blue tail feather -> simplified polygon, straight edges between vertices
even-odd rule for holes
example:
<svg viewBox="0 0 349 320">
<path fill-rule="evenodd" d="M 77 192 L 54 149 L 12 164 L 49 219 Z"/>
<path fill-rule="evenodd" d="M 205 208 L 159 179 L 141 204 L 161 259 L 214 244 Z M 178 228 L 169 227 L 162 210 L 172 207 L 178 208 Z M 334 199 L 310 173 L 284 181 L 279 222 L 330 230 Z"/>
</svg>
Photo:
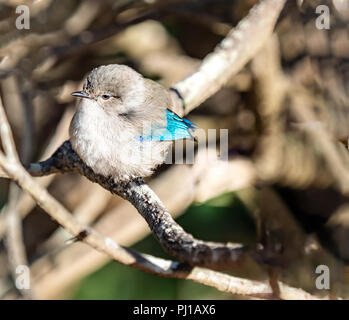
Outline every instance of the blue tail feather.
<svg viewBox="0 0 349 320">
<path fill-rule="evenodd" d="M 167 124 L 166 128 L 156 128 L 149 136 L 145 137 L 140 137 L 141 140 L 170 141 L 180 139 L 193 138 L 190 132 L 194 131 L 197 126 L 189 120 L 180 117 L 176 114 L 170 110 L 166 109 Z"/>
</svg>

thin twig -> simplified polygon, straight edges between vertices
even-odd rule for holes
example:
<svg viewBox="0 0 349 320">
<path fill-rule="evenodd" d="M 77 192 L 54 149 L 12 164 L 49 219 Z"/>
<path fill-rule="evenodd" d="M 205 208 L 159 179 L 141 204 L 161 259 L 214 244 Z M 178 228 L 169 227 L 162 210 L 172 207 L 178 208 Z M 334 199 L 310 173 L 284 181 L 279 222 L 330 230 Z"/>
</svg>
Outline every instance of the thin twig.
<svg viewBox="0 0 349 320">
<path fill-rule="evenodd" d="M 14 162 L 19 161 L 12 133 L 6 116 L 4 107 L 3 106 L 1 96 L 0 98 L 0 135 L 2 144 L 5 152 L 9 160 Z"/>
<path fill-rule="evenodd" d="M 176 224 L 155 194 L 142 180 L 138 179 L 125 184 L 115 185 L 114 179 L 95 175 L 91 169 L 86 166 L 72 149 L 70 143 L 66 141 L 50 159 L 42 163 L 30 165 L 29 172 L 39 176 L 57 172 L 78 172 L 86 176 L 91 180 L 98 183 L 133 203 L 146 220 L 157 238 L 169 252 L 179 257 L 183 261 L 213 267 L 227 267 L 237 260 L 241 253 L 241 249 L 234 246 L 203 242 L 195 239 Z M 213 286 L 221 290 L 242 294 L 257 296 L 264 295 L 270 288 L 262 283 L 235 278 L 212 271 L 199 268 L 192 269 L 185 264 L 158 259 L 132 252 L 119 246 L 111 240 L 102 236 L 91 229 L 77 223 L 63 206 L 48 194 L 47 190 L 38 185 L 19 163 L 11 163 L 0 152 L 0 166 L 4 169 L 5 173 L 13 179 L 36 200 L 39 205 L 79 240 L 83 241 L 123 263 L 134 266 L 147 271 L 166 276 L 184 277 Z M 260 2 L 229 36 L 221 43 L 221 47 L 216 49 L 214 53 L 206 58 L 198 72 L 175 86 L 177 90 L 183 98 L 188 112 L 222 87 L 232 74 L 238 71 L 262 45 L 267 36 L 271 33 L 279 13 L 286 1 L 265 0 Z M 296 294 L 298 298 L 316 298 L 297 289 L 291 288 Z M 213 64 L 217 72 L 210 74 Z M 240 47 L 234 51 L 230 50 L 234 46 Z M 287 291 L 288 286 L 280 285 Z"/>
<path fill-rule="evenodd" d="M 204 201 L 224 192 L 227 192 L 250 186 L 255 182 L 253 166 L 248 160 L 234 159 L 227 164 L 223 161 L 200 161 L 192 166 L 174 166 L 150 181 L 150 187 L 166 205 L 173 218 L 179 217 L 195 200 Z M 35 261 L 31 268 L 34 279 L 36 293 L 40 298 L 55 297 L 67 288 L 100 266 L 104 265 L 110 258 L 99 254 L 93 250 L 89 250 L 83 245 L 68 246 L 62 243 L 69 238 L 69 234 L 63 229 L 59 229 L 65 237 L 58 239 L 56 243 L 46 254 Z M 141 239 L 150 232 L 140 215 L 135 214 L 135 210 L 129 202 L 113 198 L 118 201 L 116 206 L 104 213 L 93 226 L 95 230 L 123 245 L 130 245 Z M 75 208 L 74 216 L 78 221 L 89 224 L 77 216 Z M 85 207 L 84 213 L 88 215 L 92 207 Z M 72 261 L 72 257 L 80 256 L 79 260 Z M 244 269 L 245 262 L 237 267 Z M 94 187 L 104 190 L 98 184 Z M 42 270 L 51 270 L 48 272 L 42 272 Z M 246 261 L 247 266 L 250 261 Z"/>
<path fill-rule="evenodd" d="M 252 8 L 247 16 L 239 22 L 236 28 L 233 28 L 223 40 L 222 42 L 217 45 L 214 51 L 205 57 L 198 71 L 173 86 L 173 87 L 183 99 L 179 103 L 175 96 L 177 112 L 181 114 L 189 112 L 206 100 L 224 86 L 231 77 L 241 70 L 246 63 L 260 50 L 273 31 L 275 24 L 284 5 L 287 0 L 262 0 Z"/>
<path fill-rule="evenodd" d="M 16 273 L 18 266 L 28 266 L 25 247 L 23 242 L 22 229 L 22 220 L 18 213 L 16 209 L 16 202 L 21 194 L 21 190 L 15 183 L 11 182 L 10 184 L 8 205 L 6 207 L 4 214 L 6 222 L 6 247 L 8 255 L 9 264 L 13 279 L 15 279 L 19 275 Z M 33 294 L 31 289 L 27 288 L 19 289 L 21 295 L 26 298 L 33 298 Z"/>
<path fill-rule="evenodd" d="M 143 255 L 126 248 L 121 247 L 110 238 L 106 238 L 92 229 L 78 223 L 68 211 L 43 188 L 37 184 L 34 180 L 19 164 L 13 165 L 7 161 L 4 155 L 0 152 L 0 165 L 7 173 L 14 180 L 35 199 L 40 206 L 53 218 L 75 237 L 76 240 L 82 241 L 99 251 L 105 253 L 118 262 L 152 273 L 163 276 L 187 279 L 210 286 L 217 288 L 219 290 L 231 293 L 262 298 L 272 298 L 272 291 L 270 287 L 267 283 L 243 279 L 202 268 L 193 268 L 185 264 L 157 258 L 147 255 Z M 300 289 L 292 288 L 279 282 L 281 289 L 281 296 L 285 299 L 319 299 L 307 293 Z"/>
<path fill-rule="evenodd" d="M 11 182 L 9 192 L 9 201 L 5 211 L 6 225 L 6 230 L 7 234 L 6 241 L 9 259 L 9 263 L 13 277 L 14 279 L 16 276 L 16 270 L 19 265 L 27 265 L 26 253 L 22 235 L 22 221 L 16 209 L 16 204 L 20 195 L 21 191 L 14 183 Z M 1 141 L 5 151 L 8 163 L 12 165 L 19 165 L 19 158 L 16 149 L 11 129 L 7 119 L 1 97 L 0 98 L 0 121 Z M 30 298 L 32 297 L 32 292 L 26 289 L 20 290 L 21 294 L 25 297 Z M 1 151 L 0 155 L 4 157 L 3 153 Z"/>
<path fill-rule="evenodd" d="M 56 128 L 55 132 L 45 150 L 40 158 L 42 160 L 50 156 L 59 146 L 61 141 L 67 138 L 68 134 L 68 130 L 69 124 L 73 115 L 73 108 L 68 108 L 63 115 L 59 123 Z M 29 196 L 25 193 L 22 193 L 16 204 L 16 209 L 23 219 L 30 212 L 35 205 L 35 201 Z M 53 176 L 48 176 L 41 179 L 38 182 L 41 186 L 46 187 L 50 184 L 53 179 Z M 5 224 L 3 216 L 0 211 L 0 241 L 5 233 Z M 9 178 L 5 172 L 0 169 L 0 178 Z"/>
<path fill-rule="evenodd" d="M 229 268 L 239 259 L 243 256 L 242 246 L 231 244 L 225 244 L 205 242 L 196 239 L 182 229 L 172 218 L 154 192 L 140 179 L 125 183 L 115 184 L 113 177 L 107 178 L 96 174 L 88 167 L 82 161 L 71 147 L 70 143 L 66 141 L 49 160 L 29 166 L 29 170 L 32 175 L 40 176 L 52 173 L 75 171 L 85 176 L 92 181 L 98 183 L 111 192 L 117 194 L 132 203 L 147 222 L 153 233 L 164 249 L 181 261 L 186 263 L 214 268 Z M 246 62 L 245 57 L 250 58 L 262 45 L 266 39 L 266 35 L 271 33 L 285 1 L 264 0 L 254 7 L 246 18 L 242 20 L 237 28 L 232 30 L 212 54 L 205 59 L 199 69 L 195 74 L 173 87 L 182 94 L 187 108 L 186 113 L 199 104 L 210 95 L 222 87 L 231 76 L 234 70 L 239 70 L 242 66 L 241 61 Z M 247 45 L 242 41 L 249 41 L 247 34 L 253 33 L 254 36 L 257 30 L 263 34 L 254 45 Z M 240 53 L 245 58 L 236 60 Z M 201 80 L 194 84 L 193 79 Z M 206 91 L 202 99 L 202 90 Z M 211 74 L 209 70 L 216 70 Z M 247 39 L 244 40 L 245 32 Z M 187 91 L 182 90 L 187 87 Z"/>
<path fill-rule="evenodd" d="M 174 256 L 181 261 L 193 265 L 198 265 L 218 269 L 231 267 L 236 262 L 243 257 L 244 249 L 241 245 L 206 242 L 196 239 L 191 235 L 185 232 L 173 219 L 154 192 L 146 185 L 142 179 L 138 179 L 125 183 L 115 183 L 112 177 L 107 178 L 101 175 L 95 174 L 92 169 L 87 166 L 75 152 L 72 148 L 70 141 L 66 141 L 54 154 L 53 156 L 46 161 L 30 165 L 27 170 L 34 176 L 40 176 L 55 173 L 76 172 L 86 177 L 93 182 L 99 183 L 103 187 L 113 193 L 118 195 L 132 203 L 147 222 L 154 235 L 167 252 Z"/>
</svg>

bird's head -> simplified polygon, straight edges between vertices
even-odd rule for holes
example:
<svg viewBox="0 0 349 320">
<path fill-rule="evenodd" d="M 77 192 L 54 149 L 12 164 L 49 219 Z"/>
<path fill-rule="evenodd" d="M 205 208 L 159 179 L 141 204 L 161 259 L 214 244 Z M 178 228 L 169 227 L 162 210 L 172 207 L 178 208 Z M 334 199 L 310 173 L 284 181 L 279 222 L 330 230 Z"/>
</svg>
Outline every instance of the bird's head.
<svg viewBox="0 0 349 320">
<path fill-rule="evenodd" d="M 144 99 L 144 90 L 143 77 L 129 66 L 113 64 L 111 65 L 101 66 L 92 70 L 88 75 L 84 83 L 82 91 L 73 92 L 72 95 L 84 99 L 83 103 L 87 103 L 97 108 L 101 108 L 109 114 L 127 114 L 134 111 L 139 107 L 140 107 Z"/>
</svg>

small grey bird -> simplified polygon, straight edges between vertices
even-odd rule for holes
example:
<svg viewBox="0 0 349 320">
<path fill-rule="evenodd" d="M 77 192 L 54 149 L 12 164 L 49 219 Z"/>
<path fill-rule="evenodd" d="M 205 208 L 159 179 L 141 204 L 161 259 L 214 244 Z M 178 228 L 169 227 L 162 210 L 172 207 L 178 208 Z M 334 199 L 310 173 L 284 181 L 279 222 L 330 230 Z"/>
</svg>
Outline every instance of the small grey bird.
<svg viewBox="0 0 349 320">
<path fill-rule="evenodd" d="M 94 68 L 89 74 L 83 85 L 83 91 L 73 92 L 73 96 L 82 98 L 70 125 L 69 133 L 73 149 L 78 153 L 81 158 L 95 173 L 107 176 L 113 176 L 115 180 L 124 181 L 139 177 L 149 176 L 158 165 L 164 162 L 168 150 L 173 140 L 192 137 L 191 132 L 195 129 L 195 125 L 188 120 L 180 117 L 168 109 L 172 106 L 169 93 L 163 86 L 151 80 L 143 78 L 143 76 L 128 66 L 113 64 Z"/>
</svg>

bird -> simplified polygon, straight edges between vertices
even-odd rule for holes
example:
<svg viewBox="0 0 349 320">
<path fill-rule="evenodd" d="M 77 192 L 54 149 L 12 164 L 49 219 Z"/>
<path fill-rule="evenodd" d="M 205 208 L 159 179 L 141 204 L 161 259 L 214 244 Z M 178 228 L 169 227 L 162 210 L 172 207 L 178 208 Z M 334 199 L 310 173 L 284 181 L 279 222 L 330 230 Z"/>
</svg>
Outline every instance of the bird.
<svg viewBox="0 0 349 320">
<path fill-rule="evenodd" d="M 80 157 L 95 173 L 108 177 L 113 177 L 115 181 L 127 181 L 137 178 L 144 178 L 151 175 L 158 166 L 164 162 L 169 149 L 174 140 L 183 139 L 193 139 L 193 133 L 196 128 L 195 124 L 171 111 L 171 98 L 168 90 L 160 84 L 144 77 L 129 66 L 116 64 L 109 64 L 100 66 L 92 70 L 87 76 L 84 82 L 82 91 L 76 91 L 71 94 L 79 99 L 77 109 L 70 124 L 69 131 L 70 139 L 73 149 Z"/>
</svg>

